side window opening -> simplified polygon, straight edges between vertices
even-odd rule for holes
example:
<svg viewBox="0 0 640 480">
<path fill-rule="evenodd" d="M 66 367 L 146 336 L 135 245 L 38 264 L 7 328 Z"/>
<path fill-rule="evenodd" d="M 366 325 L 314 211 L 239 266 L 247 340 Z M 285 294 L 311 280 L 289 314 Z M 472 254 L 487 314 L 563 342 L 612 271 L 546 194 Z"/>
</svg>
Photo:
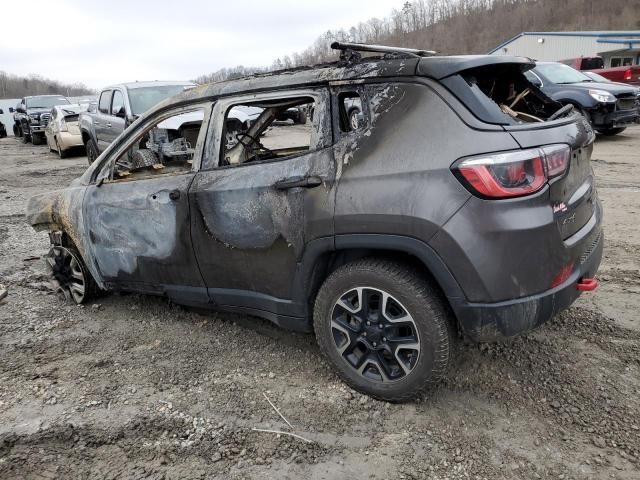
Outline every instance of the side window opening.
<svg viewBox="0 0 640 480">
<path fill-rule="evenodd" d="M 118 90 L 114 90 L 113 97 L 111 105 L 111 115 L 116 117 L 119 113 L 123 113 L 125 108 L 124 103 L 124 98 L 122 92 Z"/>
<path fill-rule="evenodd" d="M 312 97 L 302 97 L 273 99 L 232 105 L 225 114 L 220 166 L 237 165 L 252 162 L 278 160 L 304 153 L 314 148 L 313 129 L 314 122 L 315 102 Z"/>
<path fill-rule="evenodd" d="M 111 101 L 111 97 L 112 91 L 108 90 L 110 91 L 105 91 L 101 93 L 99 101 L 98 108 L 100 112 L 105 114 L 109 114 L 110 107 Z"/>
<path fill-rule="evenodd" d="M 339 122 L 340 128 L 342 132 L 346 133 L 362 129 L 364 128 L 366 123 L 365 120 L 361 97 L 358 93 L 353 91 L 351 92 L 342 92 L 338 94 Z"/>
<path fill-rule="evenodd" d="M 204 107 L 190 111 L 177 114 L 158 122 L 139 136 L 134 145 L 117 159 L 113 165 L 113 170 L 111 176 L 111 181 L 136 180 L 161 175 L 185 173 L 191 171 L 194 153 L 204 118 Z"/>
</svg>

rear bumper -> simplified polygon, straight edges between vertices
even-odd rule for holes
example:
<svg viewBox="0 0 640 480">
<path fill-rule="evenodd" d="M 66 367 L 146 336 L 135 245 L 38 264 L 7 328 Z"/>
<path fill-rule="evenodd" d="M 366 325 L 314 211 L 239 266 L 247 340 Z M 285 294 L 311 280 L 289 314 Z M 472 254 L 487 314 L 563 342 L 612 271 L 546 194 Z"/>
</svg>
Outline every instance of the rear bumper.
<svg viewBox="0 0 640 480">
<path fill-rule="evenodd" d="M 58 132 L 57 136 L 60 147 L 63 151 L 71 148 L 83 146 L 82 136 L 80 133 L 76 134 L 69 132 Z"/>
<path fill-rule="evenodd" d="M 495 303 L 472 303 L 462 302 L 456 305 L 452 305 L 465 336 L 476 342 L 494 341 L 511 337 L 527 332 L 539 326 L 561 311 L 569 307 L 578 297 L 581 293 L 577 288 L 577 284 L 582 278 L 595 276 L 601 261 L 604 242 L 604 235 L 599 225 L 590 240 L 591 246 L 580 259 L 580 264 L 568 279 L 559 286 L 539 294 L 523 298 Z"/>
</svg>

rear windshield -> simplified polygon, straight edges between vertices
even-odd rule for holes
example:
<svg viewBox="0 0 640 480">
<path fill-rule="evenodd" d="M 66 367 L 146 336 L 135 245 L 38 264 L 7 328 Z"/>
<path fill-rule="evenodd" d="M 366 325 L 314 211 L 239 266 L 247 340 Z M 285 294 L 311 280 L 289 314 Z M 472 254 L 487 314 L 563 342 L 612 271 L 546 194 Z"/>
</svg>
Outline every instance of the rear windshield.
<svg viewBox="0 0 640 480">
<path fill-rule="evenodd" d="M 524 68 L 522 64 L 502 64 L 488 65 L 464 71 L 459 74 L 443 79 L 442 83 L 457 96 L 476 117 L 487 123 L 503 125 L 514 125 L 526 123 L 545 121 L 563 106 L 548 97 L 537 87 L 528 80 L 524 73 Z"/>
<path fill-rule="evenodd" d="M 583 58 L 581 62 L 583 70 L 591 70 L 604 68 L 604 60 L 600 57 L 593 57 L 589 58 Z"/>
<path fill-rule="evenodd" d="M 166 86 L 158 86 L 134 88 L 129 89 L 129 97 L 131 109 L 133 115 L 140 115 L 164 100 L 178 94 L 191 87 L 190 85 L 170 85 Z"/>
</svg>

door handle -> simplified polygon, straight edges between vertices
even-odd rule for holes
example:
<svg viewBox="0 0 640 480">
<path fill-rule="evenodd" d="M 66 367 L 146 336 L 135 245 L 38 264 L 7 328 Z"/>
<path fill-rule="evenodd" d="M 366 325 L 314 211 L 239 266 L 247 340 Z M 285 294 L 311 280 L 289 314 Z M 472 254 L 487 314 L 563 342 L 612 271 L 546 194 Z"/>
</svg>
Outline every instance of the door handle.
<svg viewBox="0 0 640 480">
<path fill-rule="evenodd" d="M 169 194 L 169 198 L 174 201 L 175 201 L 179 200 L 181 195 L 180 190 L 174 189 L 176 190 L 172 190 Z"/>
<path fill-rule="evenodd" d="M 312 176 L 308 177 L 295 177 L 288 179 L 280 180 L 274 184 L 275 188 L 279 190 L 283 190 L 293 188 L 314 188 L 320 186 L 322 182 L 321 178 L 316 176 Z"/>
<path fill-rule="evenodd" d="M 112 124 L 111 126 L 111 123 L 107 123 L 106 126 L 107 128 L 111 128 Z"/>
</svg>

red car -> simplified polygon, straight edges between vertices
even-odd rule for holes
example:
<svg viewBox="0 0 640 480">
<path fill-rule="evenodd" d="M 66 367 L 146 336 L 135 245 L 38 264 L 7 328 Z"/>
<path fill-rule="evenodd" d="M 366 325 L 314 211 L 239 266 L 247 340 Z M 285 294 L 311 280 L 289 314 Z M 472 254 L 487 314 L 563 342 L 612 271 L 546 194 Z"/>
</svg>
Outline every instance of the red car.
<svg viewBox="0 0 640 480">
<path fill-rule="evenodd" d="M 613 82 L 619 82 L 633 85 L 640 86 L 640 65 L 626 65 L 618 67 L 604 68 L 604 62 L 602 57 L 581 57 L 564 60 L 560 60 L 560 62 L 568 65 L 578 70 L 585 71 L 593 71 Z"/>
</svg>

